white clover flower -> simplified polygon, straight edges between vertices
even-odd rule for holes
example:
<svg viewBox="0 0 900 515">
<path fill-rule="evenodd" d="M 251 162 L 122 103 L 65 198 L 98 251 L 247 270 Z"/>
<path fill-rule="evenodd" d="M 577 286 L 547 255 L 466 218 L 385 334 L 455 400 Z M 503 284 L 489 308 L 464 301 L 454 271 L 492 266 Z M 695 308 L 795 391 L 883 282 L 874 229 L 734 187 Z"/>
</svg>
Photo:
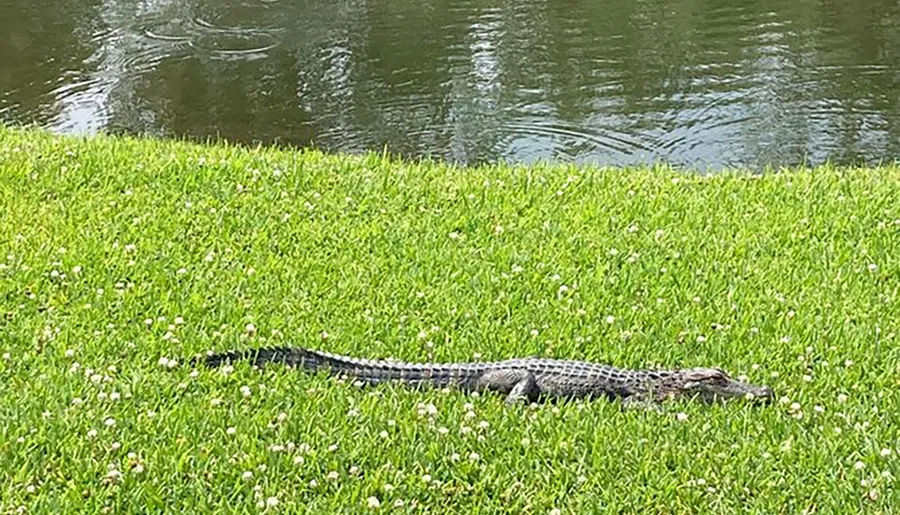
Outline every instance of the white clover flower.
<svg viewBox="0 0 900 515">
<path fill-rule="evenodd" d="M 615 321 L 615 317 L 612 315 L 608 315 L 607 317 L 606 315 L 605 322 L 608 324 L 613 324 Z"/>
<path fill-rule="evenodd" d="M 335 471 L 330 471 L 326 476 L 327 479 L 331 481 L 335 481 L 339 479 L 339 474 Z"/>
<path fill-rule="evenodd" d="M 676 414 L 676 420 L 683 422 L 688 420 L 688 414 L 687 414 L 683 412 L 680 412 Z"/>
<path fill-rule="evenodd" d="M 381 504 L 378 498 L 373 496 L 371 496 L 367 498 L 367 506 L 370 508 L 378 508 L 382 505 Z"/>
<path fill-rule="evenodd" d="M 482 458 L 481 457 L 478 453 L 473 451 L 473 452 L 470 453 L 468 457 L 470 461 L 478 461 Z"/>
<path fill-rule="evenodd" d="M 132 472 L 135 474 L 142 474 L 145 470 L 143 465 L 140 463 L 136 463 L 132 468 Z"/>
<path fill-rule="evenodd" d="M 92 439 L 96 437 L 98 433 L 95 429 L 90 429 L 86 434 L 86 436 L 90 439 Z"/>
<path fill-rule="evenodd" d="M 865 468 L 865 463 L 862 462 L 862 461 L 858 461 L 854 463 L 854 469 L 857 470 L 861 470 Z"/>
<path fill-rule="evenodd" d="M 108 427 L 114 427 L 116 424 L 116 420 L 113 418 L 107 418 L 104 422 L 104 424 Z"/>
<path fill-rule="evenodd" d="M 233 427 L 228 427 L 226 430 L 226 434 L 228 435 L 232 435 L 236 434 L 236 429 Z"/>
<path fill-rule="evenodd" d="M 266 499 L 265 503 L 267 507 L 274 507 L 278 505 L 279 501 L 277 497 L 271 496 Z"/>
</svg>

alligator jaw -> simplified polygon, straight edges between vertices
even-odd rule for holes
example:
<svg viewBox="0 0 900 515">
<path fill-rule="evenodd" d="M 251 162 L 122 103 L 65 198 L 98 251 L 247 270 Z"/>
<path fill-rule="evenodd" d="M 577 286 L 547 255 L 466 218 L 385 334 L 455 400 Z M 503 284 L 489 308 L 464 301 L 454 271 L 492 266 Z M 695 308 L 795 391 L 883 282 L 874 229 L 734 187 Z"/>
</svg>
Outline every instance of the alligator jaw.
<svg viewBox="0 0 900 515">
<path fill-rule="evenodd" d="M 677 396 L 695 397 L 707 402 L 711 402 L 736 398 L 745 399 L 754 403 L 765 404 L 771 402 L 774 398 L 774 391 L 768 386 L 748 383 L 731 378 L 726 372 L 715 368 L 698 368 L 678 371 L 673 377 L 669 379 L 665 389 Z"/>
</svg>

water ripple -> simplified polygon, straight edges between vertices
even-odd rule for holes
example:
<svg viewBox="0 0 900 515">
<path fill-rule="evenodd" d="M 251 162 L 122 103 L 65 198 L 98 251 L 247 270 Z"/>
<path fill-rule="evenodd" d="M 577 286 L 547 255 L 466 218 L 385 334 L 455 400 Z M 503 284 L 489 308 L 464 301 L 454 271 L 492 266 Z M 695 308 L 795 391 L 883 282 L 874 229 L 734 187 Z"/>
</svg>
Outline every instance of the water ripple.
<svg viewBox="0 0 900 515">
<path fill-rule="evenodd" d="M 496 160 L 564 159 L 628 165 L 649 159 L 706 169 L 728 165 L 787 164 L 853 155 L 875 160 L 900 154 L 900 39 L 900 4 L 875 0 L 858 0 L 849 11 L 811 0 L 778 3 L 718 2 L 697 9 L 681 8 L 665 0 L 559 0 L 520 0 L 498 4 L 474 0 L 400 3 L 381 0 L 149 0 L 145 1 L 11 0 L 10 21 L 0 18 L 0 63 L 0 112 L 5 119 L 32 121 L 63 131 L 113 127 L 188 136 L 216 133 L 242 142 L 272 137 L 298 144 L 322 144 L 327 150 L 354 151 L 388 145 L 410 155 L 438 155 L 473 163 Z"/>
</svg>

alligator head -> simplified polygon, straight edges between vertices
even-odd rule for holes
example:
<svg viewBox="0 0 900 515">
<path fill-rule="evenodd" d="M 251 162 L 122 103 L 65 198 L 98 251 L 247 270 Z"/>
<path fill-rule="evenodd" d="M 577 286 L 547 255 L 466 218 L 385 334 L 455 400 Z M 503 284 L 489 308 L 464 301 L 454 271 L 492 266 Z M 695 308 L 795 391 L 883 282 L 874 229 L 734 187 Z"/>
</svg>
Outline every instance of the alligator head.
<svg viewBox="0 0 900 515">
<path fill-rule="evenodd" d="M 666 396 L 694 397 L 707 402 L 711 402 L 733 398 L 742 398 L 761 403 L 767 403 L 772 401 L 775 393 L 767 386 L 750 384 L 731 378 L 725 371 L 715 368 L 694 368 L 679 370 L 669 377 L 661 393 Z"/>
</svg>

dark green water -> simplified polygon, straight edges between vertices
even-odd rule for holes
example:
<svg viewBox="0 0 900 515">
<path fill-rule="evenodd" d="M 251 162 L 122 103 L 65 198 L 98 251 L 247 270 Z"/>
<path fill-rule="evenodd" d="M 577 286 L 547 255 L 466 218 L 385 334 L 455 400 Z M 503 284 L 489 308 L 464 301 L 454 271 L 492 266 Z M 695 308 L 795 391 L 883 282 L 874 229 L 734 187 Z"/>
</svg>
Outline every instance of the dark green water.
<svg viewBox="0 0 900 515">
<path fill-rule="evenodd" d="M 385 147 L 407 156 L 433 156 L 464 163 L 551 160 L 623 165 L 658 161 L 702 169 L 810 163 L 875 163 L 900 159 L 900 3 L 896 0 L 815 1 L 807 0 L 403 0 L 5 0 L 0 3 L 0 121 L 36 124 L 64 133 L 130 132 L 193 137 L 216 136 L 243 142 L 276 142 L 353 152 Z"/>
</svg>

